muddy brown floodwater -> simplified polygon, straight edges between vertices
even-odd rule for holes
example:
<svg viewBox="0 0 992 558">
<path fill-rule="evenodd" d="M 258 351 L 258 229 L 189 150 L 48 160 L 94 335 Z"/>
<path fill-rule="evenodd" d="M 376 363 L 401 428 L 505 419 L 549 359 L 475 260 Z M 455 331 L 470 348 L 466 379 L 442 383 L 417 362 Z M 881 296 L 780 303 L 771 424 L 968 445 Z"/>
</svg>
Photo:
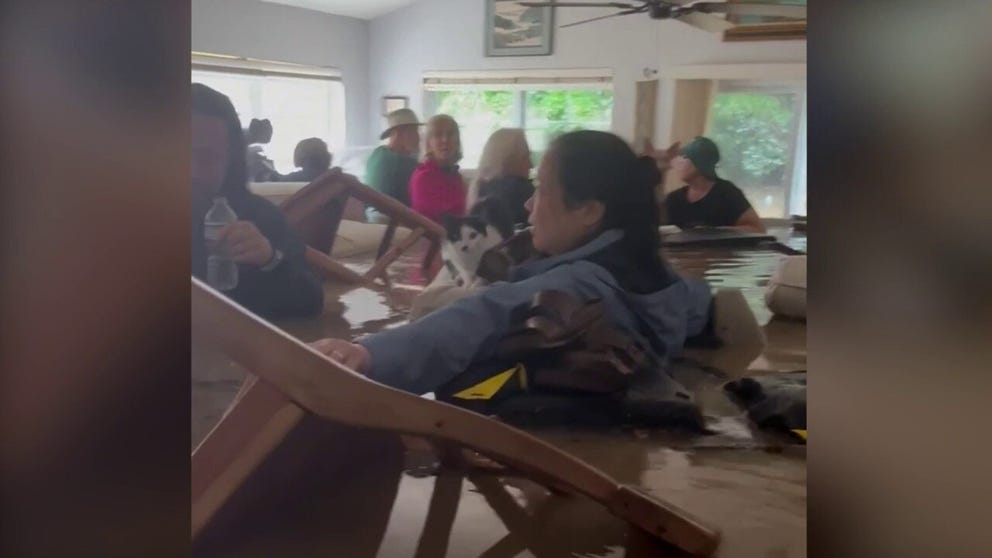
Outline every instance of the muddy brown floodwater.
<svg viewBox="0 0 992 558">
<path fill-rule="evenodd" d="M 679 556 L 675 551 L 645 537 L 585 498 L 553 494 L 527 480 L 440 468 L 426 443 L 389 434 L 355 430 L 308 417 L 255 475 L 230 513 L 221 515 L 196 552 L 200 556 L 442 557 L 583 556 L 598 557 Z M 676 375 L 694 393 L 714 434 L 703 436 L 664 431 L 636 430 L 591 431 L 562 428 L 530 431 L 606 472 L 621 482 L 635 485 L 690 512 L 723 533 L 717 557 L 801 557 L 806 555 L 806 448 L 753 429 L 719 388 L 727 378 L 683 364 L 676 366 Z M 806 370 L 806 323 L 773 318 L 763 303 L 764 286 L 782 255 L 767 249 L 666 249 L 666 257 L 684 274 L 704 278 L 715 288 L 740 288 L 765 331 L 769 345 L 755 361 L 739 365 L 750 373 Z M 281 322 L 276 325 L 306 342 L 325 336 L 348 337 L 401 325 L 417 287 L 425 282 L 414 253 L 389 269 L 395 287 L 388 292 L 326 284 L 326 309 L 319 319 Z M 194 448 L 221 417 L 239 389 L 246 373 L 230 360 L 193 339 L 192 360 L 192 440 Z M 805 250 L 805 238 L 789 238 L 779 230 L 788 245 Z M 367 268 L 371 262 L 357 257 L 346 262 L 357 269 Z"/>
</svg>

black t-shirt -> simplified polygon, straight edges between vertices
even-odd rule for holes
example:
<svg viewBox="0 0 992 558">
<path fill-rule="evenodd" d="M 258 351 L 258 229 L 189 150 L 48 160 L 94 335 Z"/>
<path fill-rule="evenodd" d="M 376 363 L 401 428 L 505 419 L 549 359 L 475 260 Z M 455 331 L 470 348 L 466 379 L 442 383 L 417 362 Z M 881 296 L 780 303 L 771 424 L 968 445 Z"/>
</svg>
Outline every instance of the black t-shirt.
<svg viewBox="0 0 992 558">
<path fill-rule="evenodd" d="M 290 229 L 283 213 L 270 202 L 246 191 L 227 195 L 228 203 L 240 220 L 252 222 L 274 247 L 283 253 L 283 260 L 275 269 L 264 271 L 256 267 L 239 265 L 238 286 L 225 294 L 254 313 L 268 319 L 312 316 L 322 312 L 324 295 L 322 282 L 310 268 L 305 259 L 305 246 L 301 239 Z M 191 211 L 191 274 L 199 279 L 206 280 L 208 253 L 204 236 L 204 218 L 207 208 L 200 207 Z"/>
<path fill-rule="evenodd" d="M 726 180 L 718 178 L 709 192 L 701 199 L 691 203 L 687 199 L 688 187 L 685 186 L 668 194 L 665 199 L 665 207 L 667 215 L 667 223 L 683 228 L 732 226 L 736 224 L 742 214 L 752 207 L 741 190 L 732 183 Z"/>
</svg>

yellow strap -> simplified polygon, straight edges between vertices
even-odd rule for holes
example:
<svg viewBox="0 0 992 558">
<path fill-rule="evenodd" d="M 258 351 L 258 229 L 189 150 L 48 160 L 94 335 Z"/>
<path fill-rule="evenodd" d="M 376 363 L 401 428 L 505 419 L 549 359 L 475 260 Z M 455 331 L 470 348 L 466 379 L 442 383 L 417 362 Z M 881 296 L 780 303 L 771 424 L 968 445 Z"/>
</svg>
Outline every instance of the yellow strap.
<svg viewBox="0 0 992 558">
<path fill-rule="evenodd" d="M 489 378 L 477 384 L 455 394 L 451 397 L 467 400 L 486 400 L 490 399 L 499 392 L 502 388 L 518 371 L 523 373 L 523 366 L 518 364 L 514 367 Z"/>
<path fill-rule="evenodd" d="M 805 441 L 807 440 L 807 430 L 805 429 L 794 429 L 791 431 L 800 437 Z"/>
</svg>

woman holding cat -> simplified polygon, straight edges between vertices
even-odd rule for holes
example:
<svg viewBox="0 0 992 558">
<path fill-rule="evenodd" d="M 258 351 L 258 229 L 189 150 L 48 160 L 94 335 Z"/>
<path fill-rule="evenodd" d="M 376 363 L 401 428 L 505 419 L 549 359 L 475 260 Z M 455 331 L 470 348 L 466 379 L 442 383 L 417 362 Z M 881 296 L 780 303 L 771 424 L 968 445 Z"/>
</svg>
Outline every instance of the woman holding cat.
<svg viewBox="0 0 992 558">
<path fill-rule="evenodd" d="M 428 119 L 426 134 L 426 158 L 415 170 L 410 178 L 409 190 L 412 209 L 436 222 L 441 222 L 441 215 L 464 216 L 466 209 L 466 189 L 457 164 L 462 157 L 458 124 L 451 116 L 440 114 Z"/>
<path fill-rule="evenodd" d="M 625 142 L 613 134 L 595 131 L 565 133 L 551 144 L 540 165 L 536 193 L 527 204 L 535 249 L 548 256 L 513 269 L 508 282 L 498 283 L 409 324 L 360 338 L 354 342 L 327 338 L 313 343 L 314 348 L 378 382 L 416 393 L 427 393 L 492 356 L 496 345 L 512 328 L 514 311 L 529 304 L 536 292 L 559 290 L 585 301 L 602 299 L 614 324 L 644 339 L 662 363 L 678 353 L 687 337 L 701 333 L 708 320 L 712 297 L 708 285 L 701 281 L 680 278 L 661 258 L 654 186 L 661 180 L 654 159 L 637 156 Z"/>
</svg>

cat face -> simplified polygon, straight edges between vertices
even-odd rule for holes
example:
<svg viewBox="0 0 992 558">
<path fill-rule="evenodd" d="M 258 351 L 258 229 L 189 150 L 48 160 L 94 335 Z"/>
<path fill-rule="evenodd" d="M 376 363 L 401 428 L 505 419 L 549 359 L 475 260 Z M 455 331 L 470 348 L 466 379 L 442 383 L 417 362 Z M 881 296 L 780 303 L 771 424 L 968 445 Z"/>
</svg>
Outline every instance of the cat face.
<svg viewBox="0 0 992 558">
<path fill-rule="evenodd" d="M 446 231 L 446 241 L 442 245 L 442 255 L 446 267 L 451 274 L 455 284 L 463 283 L 468 284 L 475 280 L 478 266 L 483 254 L 503 241 L 501 234 L 492 226 L 477 216 L 459 217 L 444 216 L 442 220 Z"/>
<path fill-rule="evenodd" d="M 481 256 L 482 252 L 502 242 L 503 238 L 493 227 L 476 217 L 470 217 L 455 218 L 449 217 L 445 219 L 446 240 L 452 253 L 460 260 L 475 255 Z"/>
</svg>

